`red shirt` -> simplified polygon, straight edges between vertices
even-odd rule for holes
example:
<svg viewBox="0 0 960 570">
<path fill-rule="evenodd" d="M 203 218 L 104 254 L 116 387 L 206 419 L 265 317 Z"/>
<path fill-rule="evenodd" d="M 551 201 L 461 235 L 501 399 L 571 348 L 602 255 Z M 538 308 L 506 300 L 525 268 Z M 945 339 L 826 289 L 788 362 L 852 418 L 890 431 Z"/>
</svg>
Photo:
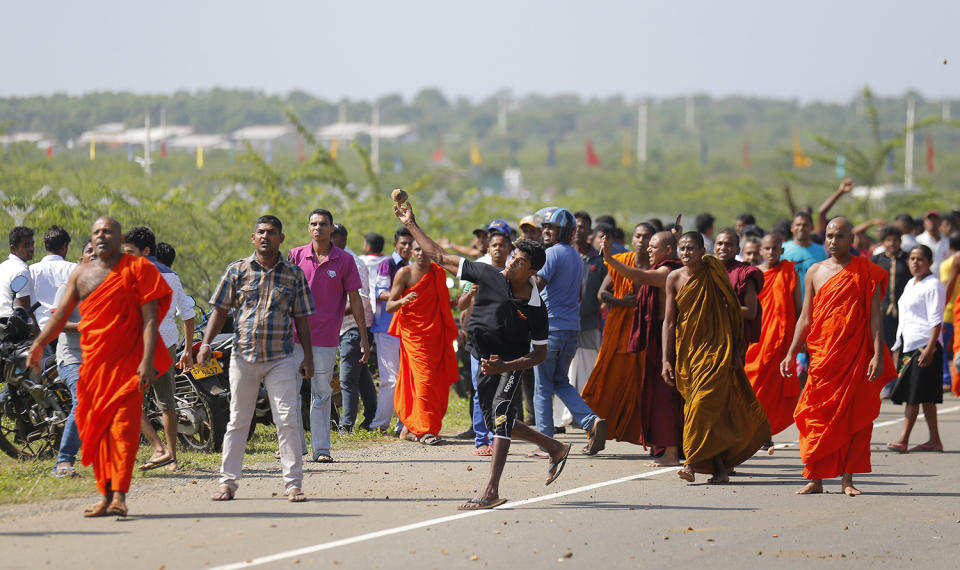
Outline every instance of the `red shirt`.
<svg viewBox="0 0 960 570">
<path fill-rule="evenodd" d="M 303 270 L 315 304 L 315 312 L 307 318 L 310 325 L 312 345 L 318 347 L 339 347 L 340 330 L 344 316 L 344 310 L 348 291 L 358 291 L 361 287 L 360 277 L 353 257 L 331 244 L 331 249 L 327 257 L 319 264 L 311 242 L 303 246 L 292 249 L 288 255 L 288 260 Z"/>
</svg>

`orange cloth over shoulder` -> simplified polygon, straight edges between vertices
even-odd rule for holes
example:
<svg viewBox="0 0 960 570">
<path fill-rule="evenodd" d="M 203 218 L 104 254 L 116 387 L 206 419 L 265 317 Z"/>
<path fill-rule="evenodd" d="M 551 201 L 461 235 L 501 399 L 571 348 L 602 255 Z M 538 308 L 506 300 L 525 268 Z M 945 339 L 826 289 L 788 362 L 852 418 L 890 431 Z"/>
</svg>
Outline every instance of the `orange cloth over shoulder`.
<svg viewBox="0 0 960 570">
<path fill-rule="evenodd" d="M 143 322 L 140 306 L 157 299 L 157 324 L 162 320 L 170 305 L 172 291 L 153 264 L 144 258 L 124 254 L 103 282 L 79 304 L 83 317 L 78 327 L 81 334 L 82 363 L 80 367 L 75 418 L 82 444 L 82 459 L 85 466 L 93 463 L 99 491 L 104 494 L 107 484 L 114 491 L 127 492 L 139 442 L 142 395 L 138 388 L 138 370 L 143 353 Z M 161 374 L 172 365 L 171 358 L 158 335 L 153 367 Z"/>
<path fill-rule="evenodd" d="M 959 290 L 953 307 L 954 326 L 953 349 L 956 362 L 956 355 L 960 353 L 960 292 Z M 952 378 L 952 393 L 956 396 L 960 396 L 960 374 L 958 374 L 956 366 L 951 362 L 949 366 Z M 960 284 L 956 285 L 960 289 Z"/>
<path fill-rule="evenodd" d="M 897 373 L 889 351 L 883 349 L 883 371 L 879 379 L 869 381 L 867 369 L 874 352 L 870 329 L 870 301 L 879 289 L 886 291 L 887 272 L 863 258 L 854 256 L 848 265 L 825 282 L 814 296 L 807 342 L 810 358 L 808 378 L 794 416 L 800 435 L 801 458 L 805 467 L 802 475 L 809 479 L 831 478 L 846 473 L 863 473 L 871 471 L 869 446 L 873 423 L 880 410 L 880 392 L 885 384 L 896 377 Z"/>
<path fill-rule="evenodd" d="M 764 272 L 764 286 L 759 295 L 762 312 L 759 341 L 748 346 L 744 369 L 752 386 L 766 413 L 771 426 L 771 434 L 777 434 L 793 424 L 793 416 L 800 394 L 799 380 L 795 375 L 785 379 L 780 373 L 779 366 L 789 350 L 796 323 L 796 309 L 794 299 L 794 290 L 797 285 L 794 264 L 789 261 L 781 261 L 778 265 Z"/>
<path fill-rule="evenodd" d="M 691 276 L 677 294 L 676 355 L 676 386 L 684 401 L 683 448 L 687 463 L 700 473 L 714 473 L 713 457 L 720 456 L 727 468 L 731 468 L 751 457 L 770 437 L 770 427 L 763 409 L 751 387 L 738 356 L 744 345 L 744 327 L 739 300 L 736 296 L 723 264 L 712 255 L 704 255 L 704 268 Z"/>
<path fill-rule="evenodd" d="M 642 354 L 630 352 L 627 345 L 633 323 L 634 305 L 628 306 L 611 306 L 605 322 L 599 354 L 594 368 L 582 392 L 583 399 L 598 416 L 607 419 L 608 424 L 607 439 L 641 444 L 643 440 L 643 429 L 640 406 L 640 381 Z M 633 282 L 608 265 L 608 273 L 611 277 L 614 297 L 623 297 L 636 291 Z M 613 257 L 631 268 L 635 262 L 636 252 L 626 252 Z"/>
<path fill-rule="evenodd" d="M 450 386 L 459 379 L 458 365 L 452 343 L 457 338 L 457 329 L 453 320 L 444 269 L 432 262 L 430 271 L 403 293 L 418 292 L 418 298 L 399 308 L 392 321 L 388 334 L 401 338 L 400 362 L 394 395 L 394 405 L 398 416 L 408 430 L 419 437 L 428 433 L 439 436 L 443 417 L 447 409 Z"/>
</svg>

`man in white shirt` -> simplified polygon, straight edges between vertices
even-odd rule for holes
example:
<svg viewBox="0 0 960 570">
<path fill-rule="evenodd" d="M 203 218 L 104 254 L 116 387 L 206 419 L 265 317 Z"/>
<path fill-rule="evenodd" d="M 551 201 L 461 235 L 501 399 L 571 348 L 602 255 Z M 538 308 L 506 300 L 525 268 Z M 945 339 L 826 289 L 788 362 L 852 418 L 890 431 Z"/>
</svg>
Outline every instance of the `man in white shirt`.
<svg viewBox="0 0 960 570">
<path fill-rule="evenodd" d="M 25 227 L 19 226 L 12 229 L 9 234 L 9 241 L 10 255 L 7 260 L 0 264 L 0 317 L 10 316 L 13 312 L 15 306 L 20 306 L 28 310 L 31 304 L 32 286 L 29 268 L 27 264 L 34 256 L 34 233 L 32 229 Z M 26 284 L 17 291 L 13 291 L 13 280 L 18 277 L 26 278 Z"/>
<path fill-rule="evenodd" d="M 938 276 L 940 263 L 949 256 L 949 242 L 947 237 L 942 235 L 940 231 L 941 218 L 936 210 L 929 210 L 924 217 L 924 227 L 925 231 L 916 238 L 917 243 L 924 245 L 930 248 L 933 254 L 933 264 L 931 267 L 932 274 Z"/>
<path fill-rule="evenodd" d="M 372 312 L 376 313 L 377 305 L 377 300 L 373 294 L 376 288 L 377 274 L 377 270 L 380 264 L 385 259 L 382 252 L 385 242 L 384 237 L 377 233 L 371 232 L 364 235 L 363 254 L 357 257 L 363 262 L 367 269 L 368 277 L 368 290 L 370 298 L 369 302 Z"/>
<path fill-rule="evenodd" d="M 178 275 L 170 268 L 156 260 L 155 253 L 157 248 L 155 235 L 150 228 L 142 226 L 131 228 L 124 237 L 124 253 L 144 257 L 154 264 L 172 290 L 171 308 L 158 326 L 160 338 L 169 351 L 174 364 L 166 371 L 159 375 L 151 390 L 161 410 L 166 442 L 166 448 L 148 419 L 144 416 L 141 421 L 141 431 L 154 450 L 148 461 L 139 467 L 140 472 L 164 466 L 170 471 L 175 471 L 178 467 L 176 458 L 177 418 L 176 402 L 174 397 L 176 369 L 189 370 L 194 364 L 190 346 L 195 328 L 194 315 L 194 302 L 185 294 Z M 176 352 L 178 341 L 178 335 L 174 317 L 175 313 L 182 320 L 187 346 L 177 363 Z"/>
<path fill-rule="evenodd" d="M 47 254 L 38 262 L 29 267 L 32 283 L 34 300 L 42 304 L 35 313 L 38 325 L 42 329 L 48 321 L 55 306 L 54 300 L 59 287 L 67 283 L 68 279 L 76 264 L 65 259 L 71 239 L 69 233 L 63 228 L 57 225 L 52 225 L 44 235 L 44 246 Z"/>
</svg>

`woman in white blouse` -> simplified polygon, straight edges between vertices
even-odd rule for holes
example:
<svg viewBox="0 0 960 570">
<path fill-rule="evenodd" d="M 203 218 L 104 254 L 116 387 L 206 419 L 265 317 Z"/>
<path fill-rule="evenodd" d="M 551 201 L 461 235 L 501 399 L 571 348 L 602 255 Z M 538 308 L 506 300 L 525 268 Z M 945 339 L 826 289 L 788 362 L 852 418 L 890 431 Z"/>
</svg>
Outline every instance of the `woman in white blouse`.
<svg viewBox="0 0 960 570">
<path fill-rule="evenodd" d="M 921 404 L 930 435 L 928 441 L 909 449 L 909 451 L 943 452 L 943 447 L 937 426 L 936 405 L 942 402 L 942 344 L 941 331 L 945 300 L 944 286 L 937 277 L 931 273 L 933 254 L 929 247 L 920 244 L 911 250 L 907 264 L 914 279 L 909 280 L 898 302 L 899 322 L 894 347 L 894 358 L 900 368 L 900 373 L 891 394 L 891 401 L 896 404 L 906 403 L 904 431 L 898 440 L 887 444 L 889 450 L 905 454 L 908 450 L 909 437 L 916 421 Z"/>
</svg>

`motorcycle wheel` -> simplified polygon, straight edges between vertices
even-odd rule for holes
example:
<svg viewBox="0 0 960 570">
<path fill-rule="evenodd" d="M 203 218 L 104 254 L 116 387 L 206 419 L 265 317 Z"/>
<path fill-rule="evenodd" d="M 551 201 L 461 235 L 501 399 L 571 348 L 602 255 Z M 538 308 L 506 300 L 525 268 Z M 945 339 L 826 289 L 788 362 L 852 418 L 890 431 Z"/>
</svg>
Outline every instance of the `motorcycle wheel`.
<svg viewBox="0 0 960 570">
<path fill-rule="evenodd" d="M 58 452 L 64 425 L 50 426 L 34 424 L 24 417 L 16 417 L 9 415 L 6 407 L 0 413 L 0 449 L 10 457 L 20 460 L 37 460 L 51 458 Z"/>
<path fill-rule="evenodd" d="M 228 404 L 220 398 L 210 396 L 200 390 L 196 390 L 199 397 L 197 404 L 186 413 L 193 414 L 188 421 L 189 430 L 178 430 L 178 438 L 184 446 L 193 451 L 210 452 L 220 452 L 229 416 Z M 181 418 L 181 428 L 183 423 Z"/>
</svg>

